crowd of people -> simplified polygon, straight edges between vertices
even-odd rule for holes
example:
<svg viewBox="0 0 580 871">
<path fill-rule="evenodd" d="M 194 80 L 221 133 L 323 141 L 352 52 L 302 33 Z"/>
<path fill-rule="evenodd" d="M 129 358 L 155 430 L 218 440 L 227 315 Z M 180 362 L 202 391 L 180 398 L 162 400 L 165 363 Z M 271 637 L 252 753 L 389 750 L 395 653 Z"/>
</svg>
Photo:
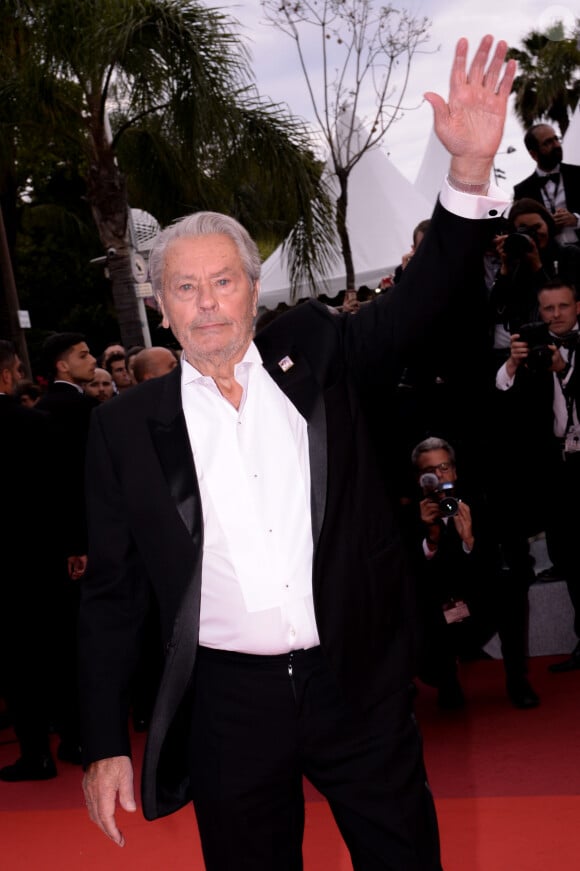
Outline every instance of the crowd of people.
<svg viewBox="0 0 580 871">
<path fill-rule="evenodd" d="M 49 739 L 52 732 L 58 734 L 57 761 L 82 764 L 78 690 L 77 628 L 80 581 L 86 570 L 88 549 L 85 508 L 84 469 L 90 418 L 94 408 L 135 384 L 164 374 L 178 365 L 178 354 L 165 347 L 138 348 L 132 356 L 118 344 L 106 347 L 97 360 L 81 333 L 66 332 L 51 334 L 42 345 L 41 381 L 25 378 L 24 367 L 11 341 L 0 340 L 0 418 L 5 467 L 2 478 L 7 520 L 3 547 L 5 564 L 0 636 L 0 694 L 6 705 L 4 721 L 14 727 L 21 753 L 14 763 L 0 769 L 0 781 L 47 780 L 58 774 Z M 147 682 L 139 668 L 135 673 L 133 698 L 135 727 L 146 728 L 151 711 L 154 688 L 149 683 L 161 656 L 156 647 L 143 660 L 142 669 L 148 668 Z M 26 577 L 16 584 L 10 580 L 9 568 L 20 563 L 26 557 Z M 153 646 L 159 643 L 153 620 L 149 637 Z M 127 360 L 133 356 L 135 370 L 129 378 Z"/>
<path fill-rule="evenodd" d="M 528 537 L 544 530 L 551 559 L 568 584 L 580 639 L 580 564 L 575 555 L 576 501 L 565 498 L 580 473 L 579 380 L 576 376 L 580 275 L 580 169 L 565 165 L 558 137 L 547 124 L 534 125 L 525 138 L 541 184 L 524 186 L 503 219 L 508 202 L 487 185 L 514 70 L 501 42 L 490 59 L 491 38 L 484 39 L 461 88 L 466 46 L 459 42 L 449 104 L 430 94 L 440 139 L 453 145 L 451 168 L 434 215 L 417 226 L 411 251 L 381 294 L 335 313 L 319 301 L 293 307 L 278 317 L 257 321 L 260 260 L 256 245 L 237 221 L 211 212 L 190 215 L 161 232 L 150 256 L 151 279 L 162 314 L 183 349 L 109 347 L 96 360 L 81 333 L 55 333 L 43 345 L 49 387 L 33 391 L 12 343 L 0 340 L 0 410 L 10 514 L 5 559 L 29 553 L 28 585 L 7 584 L 0 636 L 0 688 L 20 746 L 20 758 L 0 770 L 4 782 L 56 777 L 49 733 L 58 733 L 57 761 L 85 765 L 85 793 L 90 816 L 116 844 L 125 842 L 114 818 L 115 801 L 134 811 L 129 724 L 149 731 L 142 782 L 143 813 L 152 820 L 193 800 L 207 868 L 298 869 L 304 812 L 299 779 L 304 773 L 327 797 L 356 867 L 440 871 L 437 825 L 411 704 L 419 680 L 437 687 L 440 708 L 457 709 L 465 704 L 457 663 L 478 656 L 495 631 L 501 638 L 508 699 L 517 708 L 532 709 L 540 702 L 527 677 L 527 595 L 535 575 Z M 487 113 L 475 147 L 468 128 L 450 130 L 446 110 L 458 104 L 463 115 Z M 580 669 L 580 645 L 552 670 Z M 478 200 L 477 213 L 464 211 L 471 198 Z M 30 464 L 41 449 L 47 462 Z M 30 530 L 41 537 L 31 549 Z"/>
</svg>

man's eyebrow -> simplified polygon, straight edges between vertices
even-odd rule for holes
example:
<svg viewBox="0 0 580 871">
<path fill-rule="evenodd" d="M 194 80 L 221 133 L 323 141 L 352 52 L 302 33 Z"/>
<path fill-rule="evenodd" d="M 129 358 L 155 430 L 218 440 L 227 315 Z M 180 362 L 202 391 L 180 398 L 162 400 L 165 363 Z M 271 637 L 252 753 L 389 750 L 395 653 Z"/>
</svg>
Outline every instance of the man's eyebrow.
<svg viewBox="0 0 580 871">
<path fill-rule="evenodd" d="M 191 281 L 195 281 L 199 280 L 197 275 L 189 273 L 174 273 L 169 276 L 170 280 L 182 280 L 186 279 Z M 226 266 L 209 274 L 209 279 L 215 278 L 232 273 L 236 271 L 232 266 Z"/>
</svg>

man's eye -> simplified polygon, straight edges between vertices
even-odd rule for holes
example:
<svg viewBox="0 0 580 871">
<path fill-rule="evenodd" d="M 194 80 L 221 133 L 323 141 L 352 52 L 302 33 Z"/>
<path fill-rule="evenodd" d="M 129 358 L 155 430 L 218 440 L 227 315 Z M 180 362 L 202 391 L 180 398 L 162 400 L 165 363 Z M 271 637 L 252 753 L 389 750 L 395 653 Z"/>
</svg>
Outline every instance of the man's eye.
<svg viewBox="0 0 580 871">
<path fill-rule="evenodd" d="M 217 280 L 217 286 L 220 287 L 226 287 L 229 282 L 229 280 L 225 278 L 222 278 Z"/>
</svg>

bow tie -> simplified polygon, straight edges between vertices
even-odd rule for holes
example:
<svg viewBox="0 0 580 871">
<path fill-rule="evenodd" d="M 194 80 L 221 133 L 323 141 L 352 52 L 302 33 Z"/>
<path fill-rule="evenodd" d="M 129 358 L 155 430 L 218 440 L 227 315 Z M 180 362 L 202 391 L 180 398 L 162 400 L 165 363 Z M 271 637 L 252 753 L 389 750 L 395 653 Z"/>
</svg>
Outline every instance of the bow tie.
<svg viewBox="0 0 580 871">
<path fill-rule="evenodd" d="M 557 187 L 560 180 L 560 172 L 555 172 L 539 178 L 541 187 L 545 186 L 548 181 L 552 181 Z"/>
<path fill-rule="evenodd" d="M 574 331 L 564 336 L 558 337 L 550 337 L 550 344 L 554 344 L 557 347 L 562 347 L 571 350 L 577 347 L 580 336 L 579 331 Z"/>
</svg>

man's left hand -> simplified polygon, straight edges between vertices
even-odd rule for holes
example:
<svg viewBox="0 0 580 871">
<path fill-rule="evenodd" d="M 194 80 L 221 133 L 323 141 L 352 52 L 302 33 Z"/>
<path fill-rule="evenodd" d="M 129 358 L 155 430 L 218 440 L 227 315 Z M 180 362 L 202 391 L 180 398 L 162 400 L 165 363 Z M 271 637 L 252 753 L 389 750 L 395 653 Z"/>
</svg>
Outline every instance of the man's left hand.
<svg viewBox="0 0 580 871">
<path fill-rule="evenodd" d="M 494 36 L 486 35 L 482 39 L 468 73 L 466 67 L 468 44 L 465 38 L 460 39 L 457 45 L 451 74 L 449 100 L 447 104 L 441 96 L 431 92 L 425 93 L 425 99 L 433 106 L 435 130 L 442 143 L 452 156 L 450 171 L 454 178 L 465 183 L 484 183 L 489 180 L 494 158 L 502 137 L 507 108 L 507 104 L 516 70 L 515 60 L 508 61 L 502 74 L 508 44 L 500 39 L 486 71 Z"/>
</svg>

